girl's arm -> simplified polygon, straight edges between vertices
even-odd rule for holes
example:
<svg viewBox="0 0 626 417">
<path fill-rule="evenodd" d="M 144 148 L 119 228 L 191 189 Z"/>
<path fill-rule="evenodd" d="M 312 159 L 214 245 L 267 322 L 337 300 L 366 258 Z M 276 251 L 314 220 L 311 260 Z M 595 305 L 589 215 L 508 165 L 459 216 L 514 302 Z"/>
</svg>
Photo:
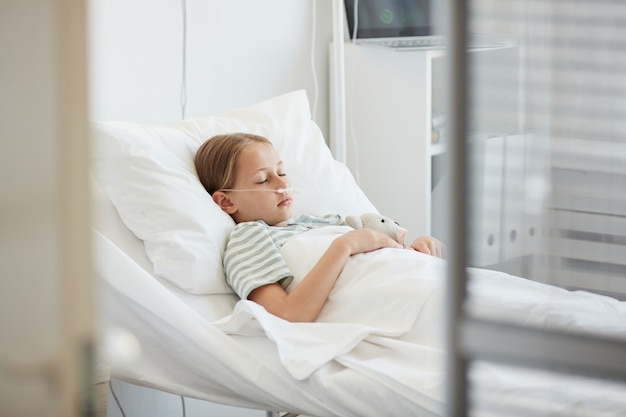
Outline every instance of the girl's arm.
<svg viewBox="0 0 626 417">
<path fill-rule="evenodd" d="M 312 322 L 317 318 L 346 262 L 350 256 L 359 253 L 367 252 L 386 247 L 401 248 L 403 247 L 386 235 L 369 229 L 360 229 L 349 232 L 334 240 L 313 268 L 289 294 L 277 283 L 265 285 L 257 288 L 249 294 L 248 299 L 261 305 L 270 313 L 289 321 L 296 322 Z"/>
</svg>

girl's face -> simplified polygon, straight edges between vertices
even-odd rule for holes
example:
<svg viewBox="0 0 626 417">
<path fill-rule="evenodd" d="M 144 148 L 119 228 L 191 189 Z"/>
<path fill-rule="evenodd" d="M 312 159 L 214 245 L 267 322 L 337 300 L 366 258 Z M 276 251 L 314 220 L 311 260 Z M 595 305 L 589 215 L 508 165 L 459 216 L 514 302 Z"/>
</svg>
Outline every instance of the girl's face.
<svg viewBox="0 0 626 417">
<path fill-rule="evenodd" d="M 275 225 L 290 218 L 292 214 L 292 199 L 289 191 L 281 192 L 273 191 L 289 187 L 290 183 L 284 170 L 283 163 L 272 145 L 265 143 L 255 143 L 247 146 L 238 156 L 235 180 L 232 190 L 242 190 L 240 191 L 223 191 L 230 203 L 228 210 L 221 206 L 224 210 L 230 214 L 237 223 L 248 221 L 264 220 L 268 225 Z"/>
</svg>

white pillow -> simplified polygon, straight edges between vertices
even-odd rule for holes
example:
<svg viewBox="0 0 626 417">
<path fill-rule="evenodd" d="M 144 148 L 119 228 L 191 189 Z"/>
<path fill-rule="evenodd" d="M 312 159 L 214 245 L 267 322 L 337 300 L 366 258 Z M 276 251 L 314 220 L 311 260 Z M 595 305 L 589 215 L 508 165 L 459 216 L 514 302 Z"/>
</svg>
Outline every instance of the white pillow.
<svg viewBox="0 0 626 417">
<path fill-rule="evenodd" d="M 234 225 L 232 219 L 218 208 L 198 180 L 193 162 L 196 150 L 204 141 L 217 134 L 237 132 L 246 132 L 263 135 L 272 141 L 282 159 L 294 188 L 294 214 L 306 213 L 316 215 L 331 213 L 356 214 L 377 211 L 358 186 L 346 166 L 334 160 L 317 125 L 311 119 L 308 100 L 304 89 L 267 100 L 247 108 L 234 110 L 215 116 L 185 119 L 168 125 L 149 125 L 125 122 L 92 122 L 92 170 L 94 177 L 115 206 L 126 226 L 138 237 L 144 241 L 146 252 L 154 267 L 154 274 L 164 278 L 188 292 L 199 294 L 216 294 L 233 292 L 225 282 L 222 264 L 222 255 L 230 231 Z"/>
</svg>

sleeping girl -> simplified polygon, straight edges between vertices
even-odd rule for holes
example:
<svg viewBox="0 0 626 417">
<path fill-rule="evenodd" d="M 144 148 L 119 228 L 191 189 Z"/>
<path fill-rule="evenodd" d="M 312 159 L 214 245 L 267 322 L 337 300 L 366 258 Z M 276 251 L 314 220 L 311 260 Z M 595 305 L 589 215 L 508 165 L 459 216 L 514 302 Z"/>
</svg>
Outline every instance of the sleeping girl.
<svg viewBox="0 0 626 417">
<path fill-rule="evenodd" d="M 276 344 L 281 362 L 295 379 L 302 380 L 330 361 L 359 371 L 404 394 L 421 409 L 440 415 L 443 409 L 444 351 L 443 336 L 445 260 L 441 259 L 443 246 L 433 237 L 419 237 L 407 249 L 387 235 L 368 229 L 352 229 L 339 214 L 320 217 L 302 216 L 293 220 L 292 191 L 282 162 L 273 146 L 265 137 L 238 133 L 213 137 L 202 145 L 196 153 L 195 163 L 200 180 L 217 205 L 236 221 L 224 253 L 224 266 L 228 283 L 242 299 L 231 315 L 216 325 L 227 334 L 257 335 L 260 329 Z M 625 334 L 626 304 L 598 295 L 567 290 L 492 270 L 468 268 L 467 310 L 474 317 L 539 327 L 573 331 L 597 331 L 598 316 L 608 334 Z M 504 388 L 517 379 L 496 367 L 482 364 L 475 380 Z"/>
<path fill-rule="evenodd" d="M 195 159 L 196 169 L 201 182 L 216 204 L 237 223 L 230 236 L 224 255 L 224 264 L 227 282 L 241 298 L 253 301 L 261 305 L 269 312 L 288 321 L 309 322 L 317 319 L 349 257 L 356 254 L 369 252 L 384 248 L 403 248 L 400 244 L 386 235 L 370 229 L 350 230 L 333 240 L 319 260 L 294 289 L 287 293 L 286 288 L 294 277 L 281 254 L 280 249 L 290 237 L 315 228 L 331 225 L 345 225 L 344 217 L 334 214 L 318 217 L 303 215 L 296 219 L 292 219 L 293 203 L 290 182 L 281 160 L 271 142 L 262 136 L 242 133 L 215 136 L 208 140 L 198 149 Z M 433 237 L 425 236 L 417 239 L 406 248 L 442 258 L 443 244 Z"/>
</svg>

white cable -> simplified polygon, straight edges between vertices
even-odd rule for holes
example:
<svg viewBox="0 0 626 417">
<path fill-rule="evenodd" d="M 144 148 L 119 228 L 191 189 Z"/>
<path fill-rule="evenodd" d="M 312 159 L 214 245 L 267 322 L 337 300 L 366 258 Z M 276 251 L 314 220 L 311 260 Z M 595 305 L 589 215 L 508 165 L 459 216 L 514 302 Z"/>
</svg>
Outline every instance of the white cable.
<svg viewBox="0 0 626 417">
<path fill-rule="evenodd" d="M 183 120 L 186 116 L 187 94 L 187 83 L 186 74 L 187 70 L 186 66 L 187 56 L 187 9 L 186 0 L 182 0 L 181 7 L 182 5 L 182 65 L 181 98 L 180 96 L 181 104 L 181 111 Z"/>
<path fill-rule="evenodd" d="M 112 395 L 123 417 L 127 417 L 116 394 L 114 389 L 113 388 L 112 381 L 113 380 L 109 379 L 109 387 Z M 186 417 L 186 411 L 185 398 L 181 394 L 180 399 L 181 397 L 182 409 L 182 417 Z"/>
<path fill-rule="evenodd" d="M 317 74 L 315 66 L 315 56 L 316 34 L 316 0 L 313 0 L 312 3 L 313 7 L 312 16 L 312 30 L 311 39 L 310 56 L 311 68 L 314 86 L 314 98 L 312 108 L 312 120 L 315 121 L 316 117 L 318 102 L 319 94 L 319 90 Z"/>
<path fill-rule="evenodd" d="M 126 417 L 125 413 L 117 396 L 113 388 L 112 381 L 113 380 L 109 379 L 109 387 L 112 395 L 123 417 Z"/>
<path fill-rule="evenodd" d="M 357 38 L 358 28 L 358 1 L 360 0 L 354 0 L 353 15 L 353 28 L 352 39 L 352 43 L 355 43 Z"/>
</svg>

